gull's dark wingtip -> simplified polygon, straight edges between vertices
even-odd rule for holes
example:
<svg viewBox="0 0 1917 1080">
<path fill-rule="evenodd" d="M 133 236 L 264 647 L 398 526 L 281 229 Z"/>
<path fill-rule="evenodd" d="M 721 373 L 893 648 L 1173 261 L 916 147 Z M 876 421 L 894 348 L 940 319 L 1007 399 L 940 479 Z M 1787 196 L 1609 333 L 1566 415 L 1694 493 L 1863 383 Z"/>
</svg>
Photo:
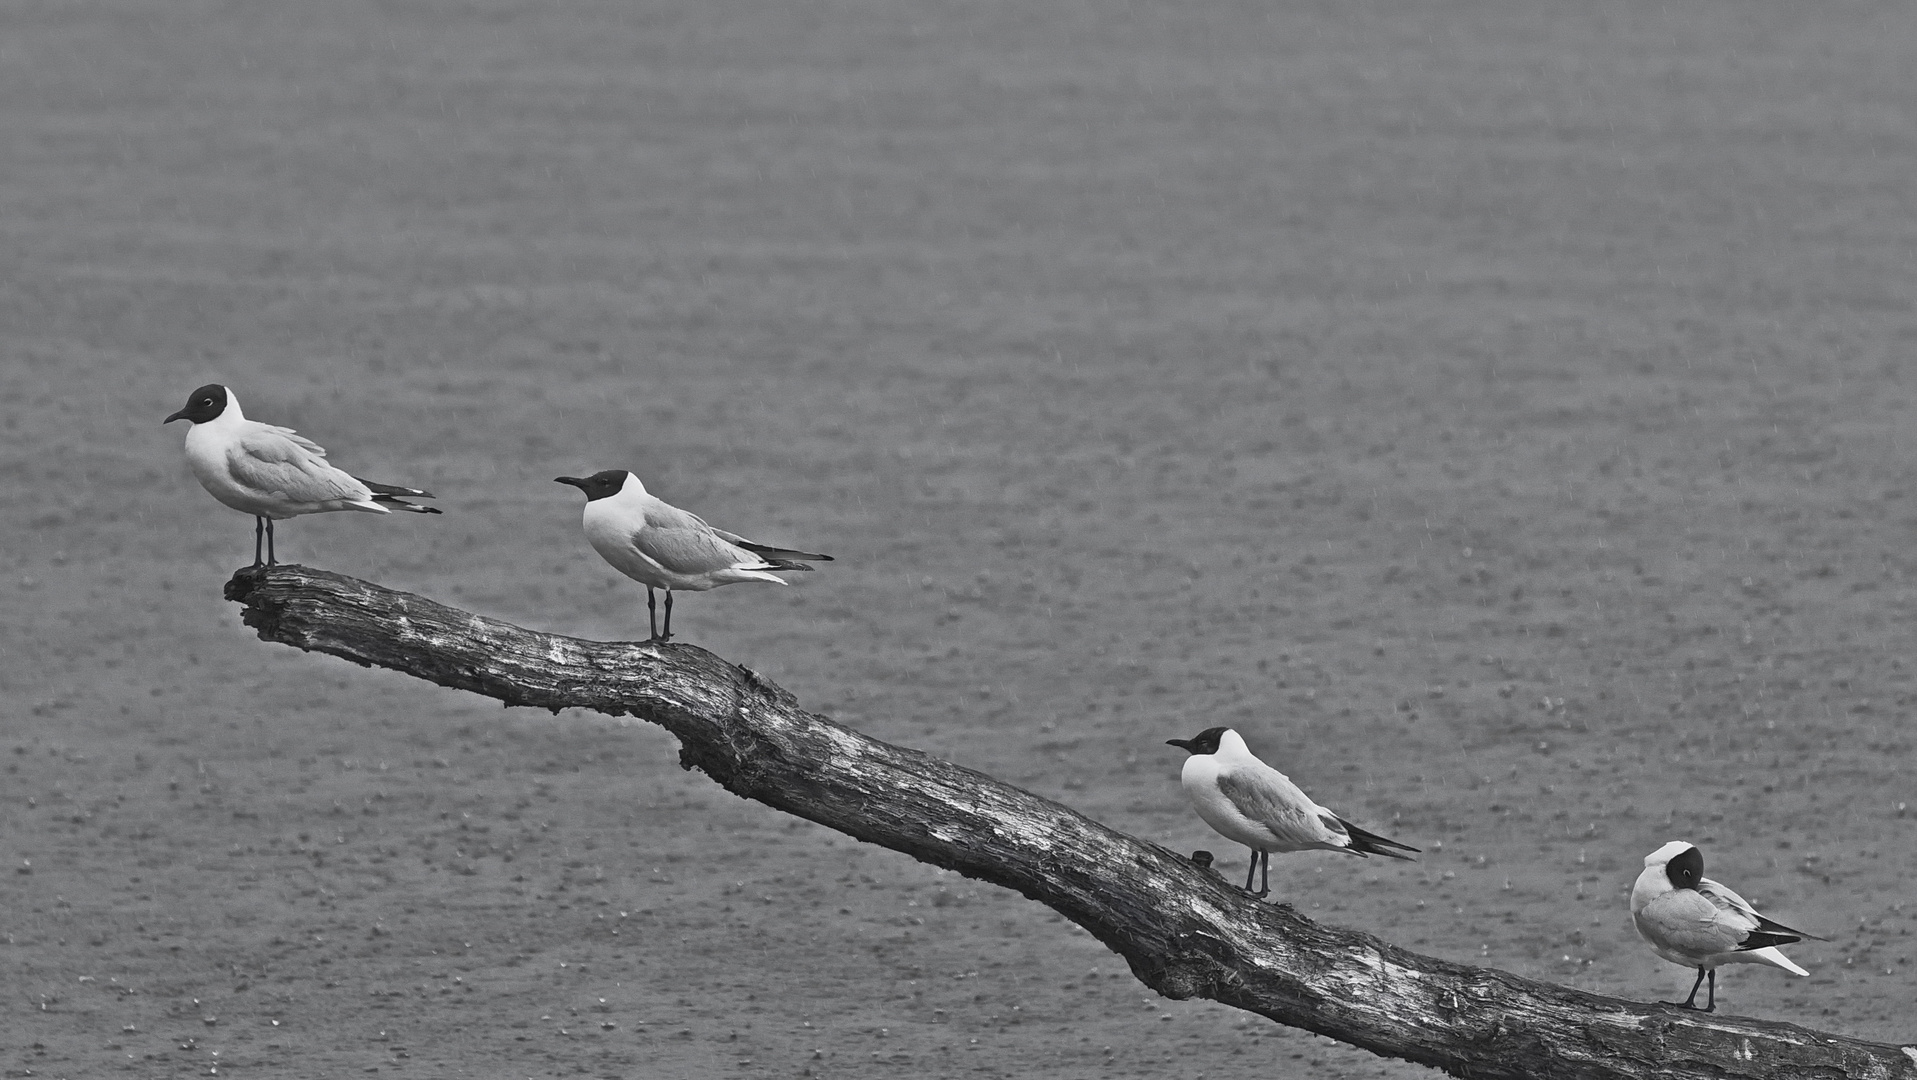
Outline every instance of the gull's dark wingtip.
<svg viewBox="0 0 1917 1080">
<path fill-rule="evenodd" d="M 1776 935 L 1790 935 L 1796 938 L 1806 938 L 1819 941 L 1829 941 L 1830 939 L 1789 927 L 1768 918 L 1762 915 L 1758 915 L 1758 931 Z"/>
<path fill-rule="evenodd" d="M 1356 826 L 1338 817 L 1337 822 L 1344 827 L 1350 839 L 1349 850 L 1360 855 L 1373 854 L 1406 861 L 1418 861 L 1412 856 L 1401 852 L 1422 853 L 1419 848 L 1390 839 Z"/>
<path fill-rule="evenodd" d="M 360 477 L 355 477 L 371 491 L 377 498 L 383 496 L 389 497 L 394 496 L 428 498 L 436 497 L 433 493 L 420 489 L 368 480 Z"/>
</svg>

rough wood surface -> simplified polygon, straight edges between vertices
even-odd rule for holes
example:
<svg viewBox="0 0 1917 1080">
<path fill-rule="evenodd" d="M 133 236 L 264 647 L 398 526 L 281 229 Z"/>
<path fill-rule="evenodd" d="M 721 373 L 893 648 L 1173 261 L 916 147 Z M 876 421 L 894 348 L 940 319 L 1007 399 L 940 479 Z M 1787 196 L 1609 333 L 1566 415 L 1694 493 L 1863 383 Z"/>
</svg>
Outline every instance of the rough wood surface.
<svg viewBox="0 0 1917 1080">
<path fill-rule="evenodd" d="M 592 641 L 534 632 L 363 581 L 298 565 L 238 571 L 225 589 L 263 639 L 388 668 L 525 707 L 590 709 L 660 724 L 682 741 L 681 760 L 737 794 L 930 863 L 1015 890 L 1060 912 L 1126 958 L 1137 978 L 1168 998 L 1205 997 L 1371 1050 L 1471 1078 L 1917 1078 L 1917 1049 L 1862 1041 L 1788 1025 L 1616 999 L 1409 952 L 1362 932 L 1318 924 L 1285 905 L 1257 903 L 1177 853 L 1111 830 L 1060 804 L 924 753 L 879 742 L 802 709 L 790 694 L 751 671 L 691 645 Z"/>
</svg>

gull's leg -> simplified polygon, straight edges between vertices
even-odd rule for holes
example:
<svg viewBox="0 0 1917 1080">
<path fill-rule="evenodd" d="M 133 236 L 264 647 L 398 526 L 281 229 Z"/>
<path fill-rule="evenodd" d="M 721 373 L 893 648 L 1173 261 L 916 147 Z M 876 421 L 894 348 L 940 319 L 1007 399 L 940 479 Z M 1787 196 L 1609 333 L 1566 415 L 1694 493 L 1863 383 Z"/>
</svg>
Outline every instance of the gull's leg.
<svg viewBox="0 0 1917 1080">
<path fill-rule="evenodd" d="M 1262 898 L 1269 894 L 1269 869 L 1270 851 L 1262 852 L 1261 864 L 1262 868 L 1261 877 L 1261 888 L 1258 896 Z"/>
<path fill-rule="evenodd" d="M 647 589 L 650 640 L 655 641 L 660 640 L 657 623 L 656 610 L 656 599 L 653 588 L 648 584 Z"/>
<path fill-rule="evenodd" d="M 1255 898 L 1262 898 L 1269 894 L 1268 876 L 1269 872 L 1269 853 L 1252 849 L 1244 891 Z M 1263 887 L 1257 891 L 1253 891 L 1252 884 L 1254 877 L 1263 865 Z"/>
<path fill-rule="evenodd" d="M 1684 1008 L 1696 1009 L 1694 1002 L 1696 990 L 1704 983 L 1707 972 L 1705 968 L 1700 965 L 1696 979 L 1689 995 L 1683 1003 L 1675 1003 Z M 1714 971 L 1713 974 L 1711 993 L 1714 1005 Z"/>
<path fill-rule="evenodd" d="M 1714 1012 L 1715 1004 L 1715 969 L 1711 969 L 1709 973 L 1709 980 L 1708 985 L 1709 989 L 1708 998 L 1708 1003 L 1704 1010 L 1707 1012 Z"/>
<path fill-rule="evenodd" d="M 662 640 L 670 641 L 672 637 L 670 624 L 673 605 L 673 591 L 669 588 L 665 590 L 666 595 L 665 600 L 664 633 Z"/>
<path fill-rule="evenodd" d="M 276 558 L 274 546 L 274 526 L 272 518 L 265 518 L 265 530 L 267 549 L 267 565 L 276 565 Z"/>
<path fill-rule="evenodd" d="M 255 559 L 253 567 L 258 568 L 263 565 L 262 558 L 264 531 L 266 519 L 260 516 L 256 516 L 255 545 Z"/>
</svg>

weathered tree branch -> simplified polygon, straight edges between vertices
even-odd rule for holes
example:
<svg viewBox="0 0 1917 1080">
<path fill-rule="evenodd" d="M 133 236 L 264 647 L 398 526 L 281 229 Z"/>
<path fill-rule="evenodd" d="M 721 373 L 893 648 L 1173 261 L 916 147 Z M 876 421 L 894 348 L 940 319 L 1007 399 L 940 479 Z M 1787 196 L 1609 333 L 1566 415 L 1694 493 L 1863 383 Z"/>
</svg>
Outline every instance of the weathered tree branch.
<svg viewBox="0 0 1917 1080">
<path fill-rule="evenodd" d="M 225 589 L 261 638 L 387 668 L 519 705 L 558 709 L 576 707 L 658 723 L 681 740 L 681 765 L 701 770 L 730 791 L 851 835 L 1019 892 L 1060 912 L 1126 958 L 1137 978 L 1168 998 L 1206 997 L 1373 1051 L 1472 1078 L 1865 1078 L 1917 1080 L 1917 1049 L 1867 1042 L 1775 1022 L 1697 1013 L 1617 999 L 1416 954 L 1365 933 L 1318 924 L 1285 905 L 1257 903 L 1178 854 L 1109 829 L 1068 808 L 964 767 L 866 737 L 801 709 L 790 694 L 750 670 L 685 644 L 604 643 L 534 632 L 329 572 L 282 564 L 237 572 Z"/>
</svg>

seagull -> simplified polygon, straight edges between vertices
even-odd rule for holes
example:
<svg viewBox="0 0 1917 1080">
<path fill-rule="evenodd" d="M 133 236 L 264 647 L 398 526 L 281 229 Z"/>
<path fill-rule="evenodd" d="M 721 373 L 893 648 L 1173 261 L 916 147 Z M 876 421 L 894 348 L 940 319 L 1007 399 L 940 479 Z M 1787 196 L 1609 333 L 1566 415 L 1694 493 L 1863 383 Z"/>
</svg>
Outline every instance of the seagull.
<svg viewBox="0 0 1917 1080">
<path fill-rule="evenodd" d="M 833 561 L 829 555 L 770 547 L 713 527 L 695 515 L 649 495 L 641 481 L 625 469 L 603 470 L 585 478 L 561 476 L 554 481 L 577 487 L 588 497 L 583 514 L 583 528 L 592 547 L 619 572 L 647 586 L 650 641 L 669 641 L 674 590 L 703 591 L 738 582 L 761 581 L 787 585 L 774 571 L 810 571 L 814 568 L 799 560 Z M 666 591 L 664 633 L 659 632 L 654 589 Z"/>
<path fill-rule="evenodd" d="M 266 553 L 265 565 L 275 565 L 273 520 L 306 514 L 346 510 L 385 514 L 394 509 L 437 515 L 440 510 L 407 502 L 401 497 L 432 498 L 431 492 L 365 480 L 336 468 L 326 460 L 326 450 L 292 430 L 247 419 L 235 395 L 224 385 L 210 383 L 193 391 L 185 407 L 166 417 L 165 423 L 183 419 L 191 424 L 184 443 L 189 466 L 202 486 L 220 503 L 256 518 L 255 568 L 260 566 L 262 536 Z"/>
<path fill-rule="evenodd" d="M 1688 998 L 1679 1007 L 1695 1009 L 1695 992 L 1709 978 L 1709 999 L 1702 1011 L 1713 1012 L 1715 1005 L 1715 968 L 1728 963 L 1764 963 L 1804 977 L 1810 974 L 1786 957 L 1777 947 L 1807 938 L 1827 940 L 1777 923 L 1763 916 L 1732 889 L 1702 876 L 1703 858 L 1698 848 L 1685 841 L 1670 841 L 1644 858 L 1644 869 L 1633 886 L 1629 904 L 1636 930 L 1658 956 L 1677 965 L 1696 968 L 1697 976 Z"/>
<path fill-rule="evenodd" d="M 1269 856 L 1273 851 L 1332 850 L 1363 857 L 1373 854 L 1410 861 L 1401 851 L 1416 852 L 1420 850 L 1359 828 L 1311 800 L 1290 779 L 1253 755 L 1240 735 L 1227 727 L 1212 727 L 1189 739 L 1166 740 L 1190 753 L 1181 770 L 1181 784 L 1199 816 L 1218 833 L 1253 849 L 1244 890 L 1259 899 L 1269 894 Z M 1260 890 L 1252 892 L 1252 876 L 1263 865 Z"/>
</svg>

